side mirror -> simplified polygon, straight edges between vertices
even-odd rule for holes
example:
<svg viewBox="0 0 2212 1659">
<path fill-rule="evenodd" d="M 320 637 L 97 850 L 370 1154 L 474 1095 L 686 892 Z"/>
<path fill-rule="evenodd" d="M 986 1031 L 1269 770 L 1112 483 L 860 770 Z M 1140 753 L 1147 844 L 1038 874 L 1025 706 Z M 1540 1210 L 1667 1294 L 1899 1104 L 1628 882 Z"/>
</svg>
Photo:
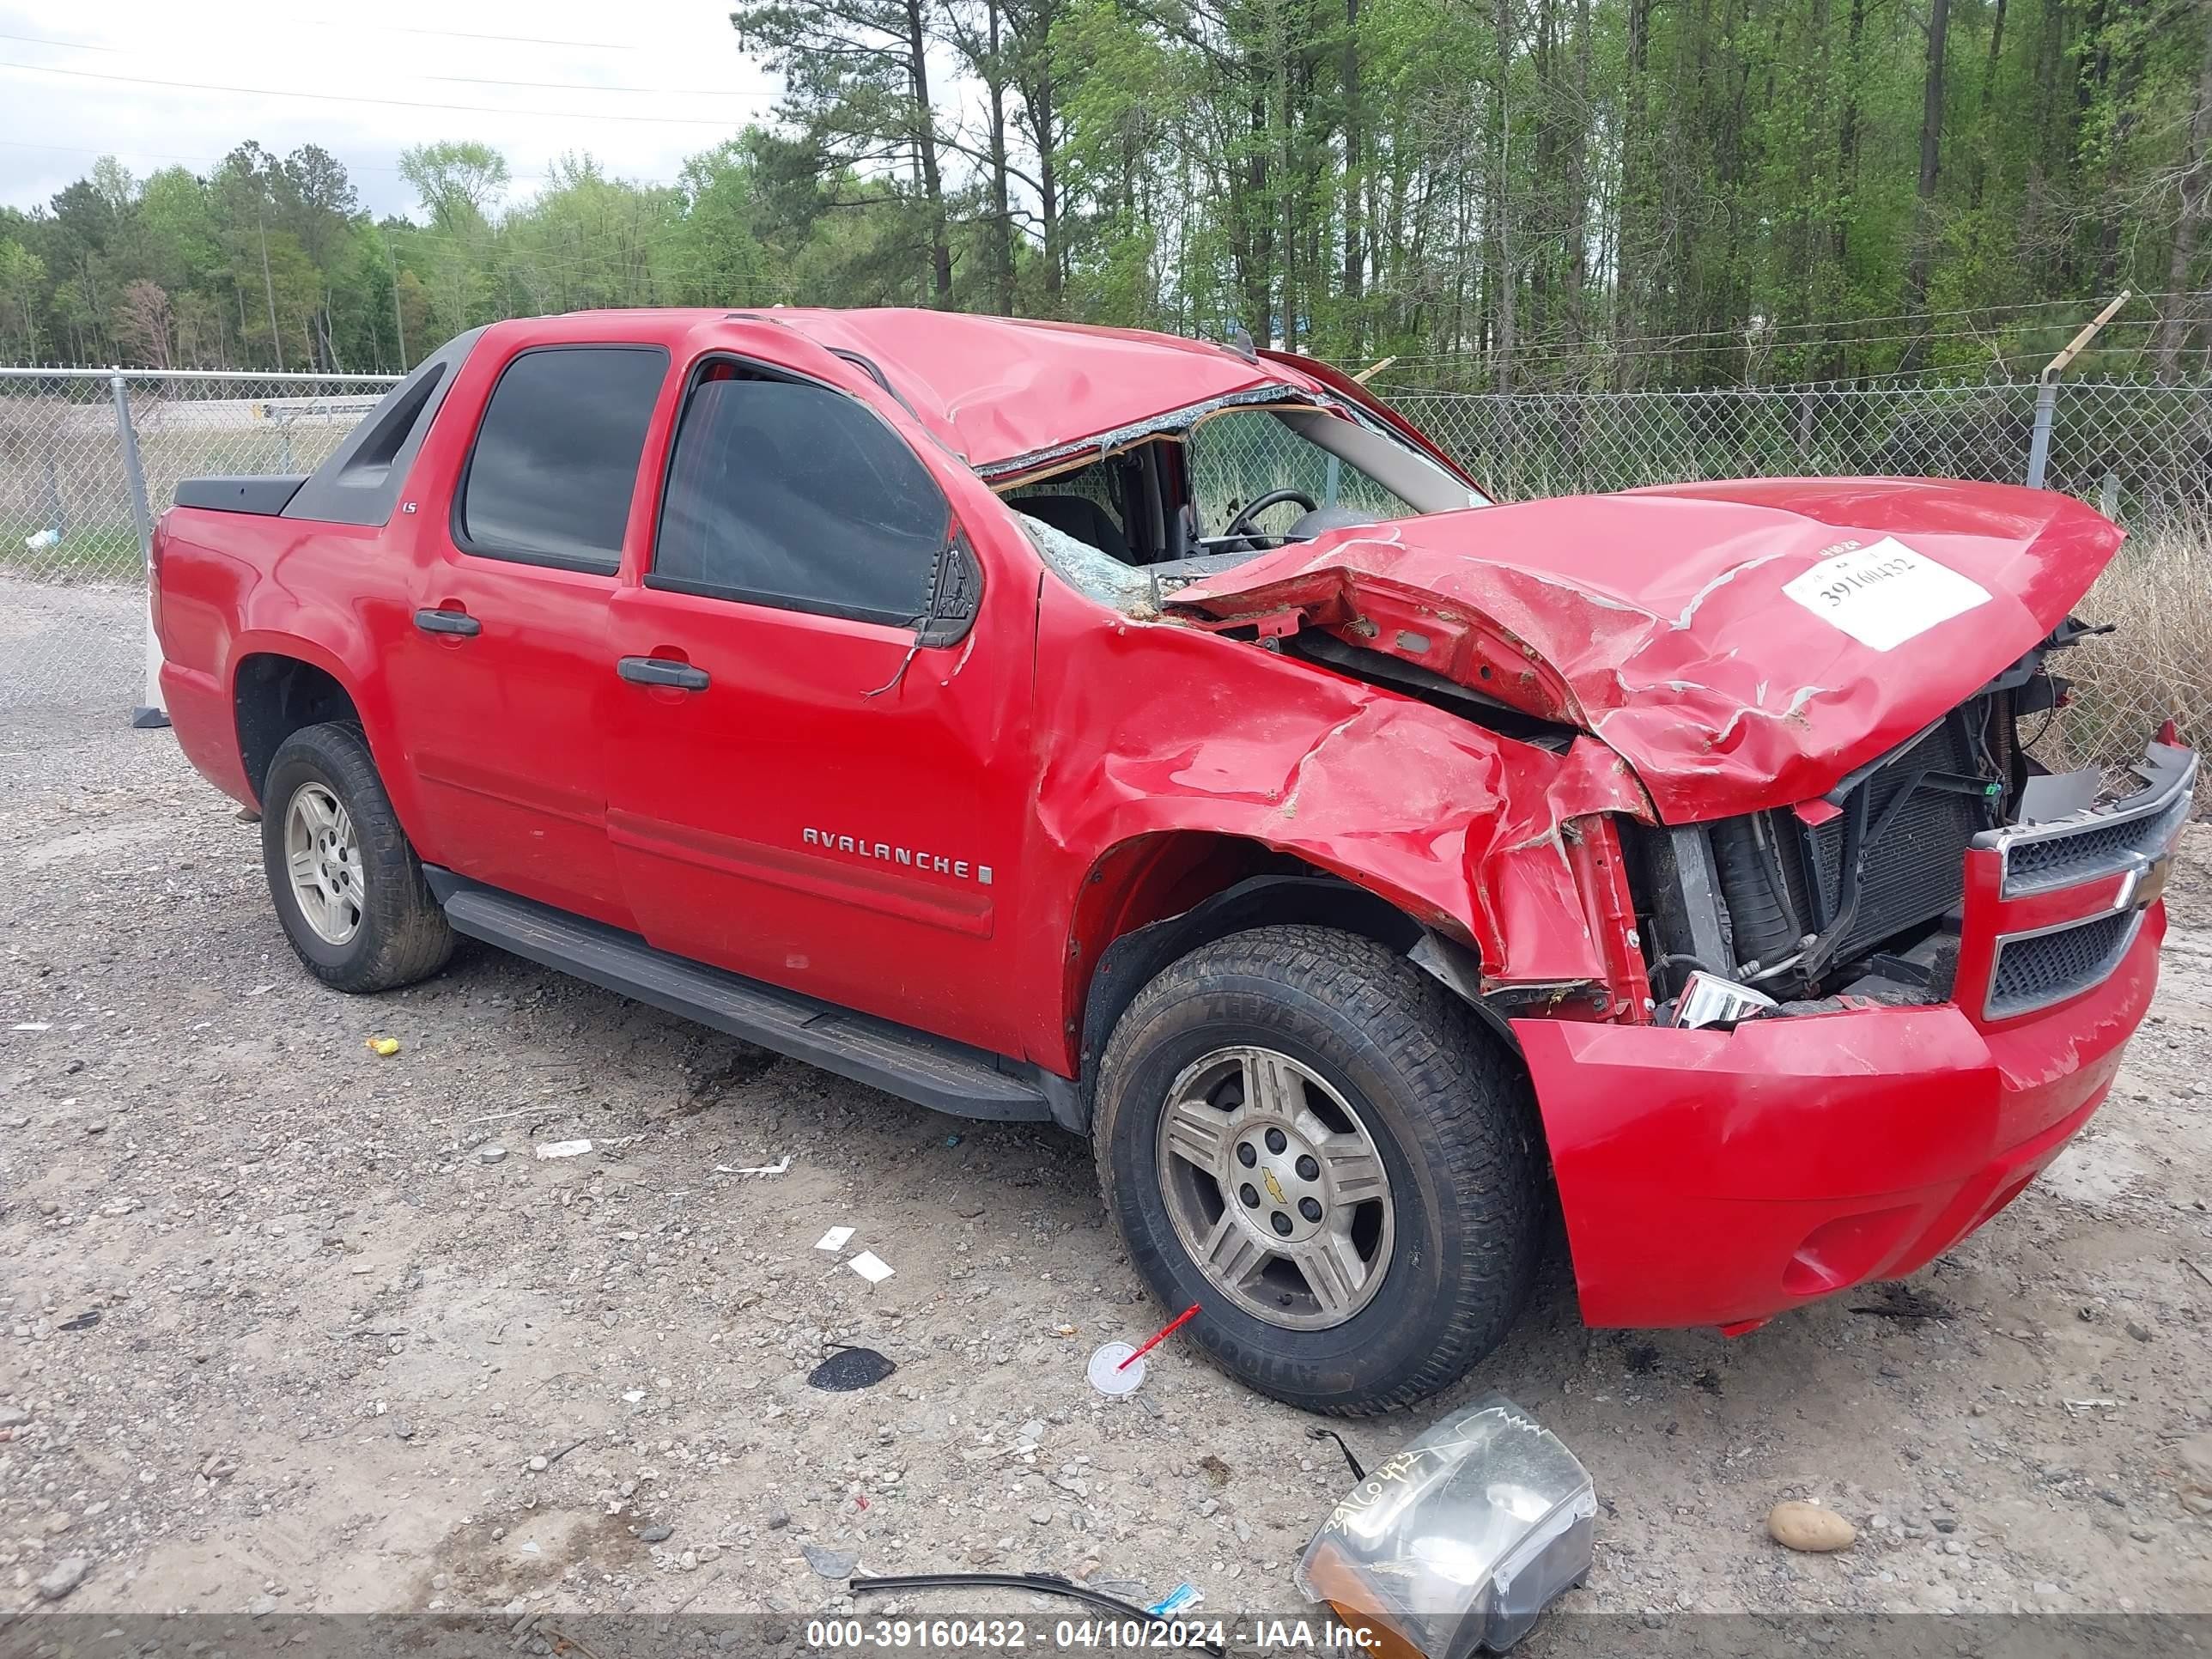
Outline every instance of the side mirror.
<svg viewBox="0 0 2212 1659">
<path fill-rule="evenodd" d="M 933 574 L 927 610 L 915 619 L 915 638 L 887 684 L 861 695 L 873 699 L 898 690 L 908 666 L 921 650 L 956 645 L 967 636 L 979 611 L 982 584 L 981 568 L 965 538 L 956 527 L 938 556 Z"/>
<path fill-rule="evenodd" d="M 980 608 L 983 577 L 980 565 L 963 533 L 957 530 L 939 554 L 933 577 L 929 609 L 918 621 L 915 644 L 920 647 L 937 648 L 958 643 L 969 632 Z"/>
</svg>

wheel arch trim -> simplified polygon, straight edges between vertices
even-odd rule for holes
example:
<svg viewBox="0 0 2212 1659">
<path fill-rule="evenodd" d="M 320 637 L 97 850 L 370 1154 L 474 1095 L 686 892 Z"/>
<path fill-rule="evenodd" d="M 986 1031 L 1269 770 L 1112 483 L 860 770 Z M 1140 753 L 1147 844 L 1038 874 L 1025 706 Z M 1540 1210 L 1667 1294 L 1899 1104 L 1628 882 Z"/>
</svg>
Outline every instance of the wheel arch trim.
<svg viewBox="0 0 2212 1659">
<path fill-rule="evenodd" d="M 1055 1115 L 1068 1127 L 1087 1134 L 1091 1121 L 1092 1087 L 1100 1054 L 1121 1016 L 1146 985 L 1173 962 L 1215 940 L 1258 927 L 1300 923 L 1328 927 L 1373 940 L 1404 956 L 1465 1001 L 1516 1054 L 1520 1048 L 1508 1024 L 1480 998 L 1480 957 L 1471 947 L 1438 934 L 1374 890 L 1328 873 L 1285 870 L 1248 875 L 1176 912 L 1119 933 L 1099 953 L 1085 981 L 1074 1022 L 1079 1073 L 1068 1098 L 1055 1101 Z"/>
</svg>

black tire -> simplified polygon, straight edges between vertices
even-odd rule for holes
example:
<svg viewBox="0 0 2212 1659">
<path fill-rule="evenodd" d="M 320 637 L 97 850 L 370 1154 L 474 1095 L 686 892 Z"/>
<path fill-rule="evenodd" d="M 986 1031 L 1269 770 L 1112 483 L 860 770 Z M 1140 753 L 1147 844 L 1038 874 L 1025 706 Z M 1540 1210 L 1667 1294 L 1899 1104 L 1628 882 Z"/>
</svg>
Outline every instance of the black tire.
<svg viewBox="0 0 2212 1659">
<path fill-rule="evenodd" d="M 380 992 L 416 982 L 438 970 L 451 956 L 455 939 L 394 812 L 359 725 L 348 721 L 313 725 L 290 734 L 278 748 L 264 781 L 261 824 L 264 867 L 275 908 L 288 939 L 307 970 L 336 989 L 359 994 Z M 294 797 L 312 783 L 327 791 L 351 819 L 360 853 L 361 908 L 357 927 L 343 943 L 331 943 L 309 922 L 295 892 L 287 866 L 286 824 Z"/>
<path fill-rule="evenodd" d="M 1139 1272 L 1164 1310 L 1201 1309 L 1186 1331 L 1221 1370 L 1263 1394 L 1316 1413 L 1358 1416 L 1406 1406 L 1451 1385 L 1499 1343 L 1524 1304 L 1541 1257 L 1543 1188 L 1533 1094 L 1517 1059 L 1439 983 L 1388 947 L 1355 935 L 1313 926 L 1282 926 L 1231 934 L 1171 964 L 1138 995 L 1114 1030 L 1100 1061 L 1092 1143 L 1106 1200 Z M 1236 1045 L 1261 1045 L 1307 1067 L 1358 1110 L 1389 1176 L 1395 1242 L 1379 1284 L 1364 1306 L 1331 1328 L 1290 1330 L 1249 1313 L 1206 1276 L 1178 1236 L 1160 1180 L 1159 1125 L 1174 1079 L 1203 1057 Z"/>
</svg>

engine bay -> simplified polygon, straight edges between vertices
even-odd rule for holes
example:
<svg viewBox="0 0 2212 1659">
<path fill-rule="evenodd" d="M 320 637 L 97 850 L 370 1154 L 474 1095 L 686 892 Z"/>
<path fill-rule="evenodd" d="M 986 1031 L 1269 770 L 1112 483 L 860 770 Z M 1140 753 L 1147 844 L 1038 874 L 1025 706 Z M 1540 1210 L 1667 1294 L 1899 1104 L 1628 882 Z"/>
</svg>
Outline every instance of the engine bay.
<svg viewBox="0 0 2212 1659">
<path fill-rule="evenodd" d="M 1633 830 L 1627 838 L 1660 1019 L 1679 1012 L 1693 975 L 1708 975 L 1773 999 L 1780 1013 L 1831 1012 L 1845 998 L 1891 1005 L 1930 1004 L 1952 999 L 1959 958 L 1966 851 L 1996 835 L 2120 809 L 2152 771 L 2121 781 L 2052 773 L 2033 753 L 2067 696 L 2067 682 L 2051 670 L 2048 659 L 2096 630 L 2069 621 L 1984 689 L 1901 745 L 1846 776 L 1819 800 L 1705 823 Z"/>
</svg>

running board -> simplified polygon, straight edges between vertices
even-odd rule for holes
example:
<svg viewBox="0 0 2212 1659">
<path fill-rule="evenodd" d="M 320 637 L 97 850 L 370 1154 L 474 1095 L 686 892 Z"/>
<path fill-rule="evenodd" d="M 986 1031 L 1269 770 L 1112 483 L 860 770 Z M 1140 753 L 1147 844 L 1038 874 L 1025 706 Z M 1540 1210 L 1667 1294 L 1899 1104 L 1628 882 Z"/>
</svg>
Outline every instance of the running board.
<svg viewBox="0 0 2212 1659">
<path fill-rule="evenodd" d="M 704 965 L 653 948 L 638 936 L 465 879 L 442 869 L 425 866 L 426 876 L 455 931 L 610 990 L 933 1109 L 963 1117 L 1010 1121 L 1050 1121 L 1055 1119 L 1040 1073 L 1001 1070 L 1021 1063 Z"/>
</svg>

